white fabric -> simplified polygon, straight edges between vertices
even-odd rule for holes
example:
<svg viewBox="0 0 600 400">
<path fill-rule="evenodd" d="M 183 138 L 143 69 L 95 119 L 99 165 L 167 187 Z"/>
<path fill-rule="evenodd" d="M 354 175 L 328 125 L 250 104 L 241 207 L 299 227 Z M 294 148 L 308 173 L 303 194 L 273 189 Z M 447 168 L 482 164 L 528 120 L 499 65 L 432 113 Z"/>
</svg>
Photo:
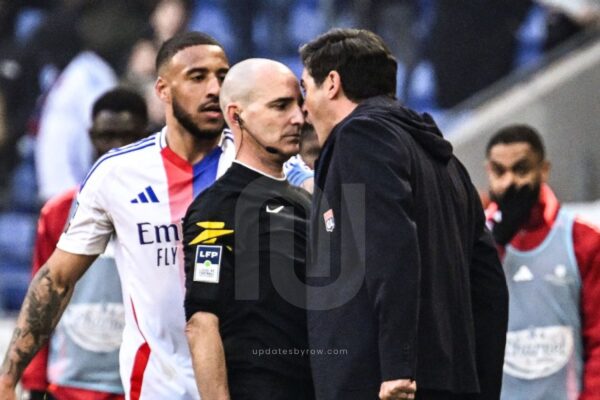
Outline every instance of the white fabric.
<svg viewBox="0 0 600 400">
<path fill-rule="evenodd" d="M 194 378 L 188 346 L 184 333 L 185 321 L 183 304 L 185 276 L 183 266 L 181 219 L 192 200 L 191 180 L 185 185 L 175 185 L 167 179 L 171 166 L 165 166 L 164 151 L 166 130 L 159 133 L 129 146 L 107 153 L 94 165 L 78 196 L 78 207 L 66 233 L 62 235 L 57 248 L 76 254 L 98 254 L 103 251 L 112 232 L 116 234 L 117 243 L 115 257 L 122 285 L 125 308 L 125 326 L 120 357 L 121 376 L 126 394 L 129 396 L 131 385 L 130 379 L 137 350 L 146 342 L 150 348 L 150 357 L 144 373 L 140 400 L 183 400 L 199 398 Z M 218 160 L 217 175 L 224 172 L 231 163 L 233 148 L 233 140 L 221 140 L 222 153 Z M 157 201 L 151 201 L 147 191 L 150 187 Z M 147 194 L 147 201 L 140 201 L 140 194 Z"/>
<path fill-rule="evenodd" d="M 93 104 L 99 96 L 117 84 L 117 78 L 111 67 L 96 54 L 86 51 L 76 56 L 63 71 L 48 94 L 42 110 L 35 154 L 40 199 L 46 200 L 53 196 L 81 183 L 92 163 L 94 157 L 92 144 L 89 138 L 88 130 L 91 124 L 91 113 Z"/>
</svg>

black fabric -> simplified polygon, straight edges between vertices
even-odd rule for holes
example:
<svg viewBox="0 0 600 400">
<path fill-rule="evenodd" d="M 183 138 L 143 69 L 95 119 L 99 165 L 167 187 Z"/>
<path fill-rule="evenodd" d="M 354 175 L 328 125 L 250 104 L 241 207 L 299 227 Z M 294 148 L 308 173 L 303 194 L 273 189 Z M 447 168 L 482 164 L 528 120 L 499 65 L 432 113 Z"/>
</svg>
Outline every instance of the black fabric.
<svg viewBox="0 0 600 400">
<path fill-rule="evenodd" d="M 31 400 L 55 400 L 55 399 L 52 395 L 45 391 L 30 391 L 28 399 Z"/>
<path fill-rule="evenodd" d="M 266 378 L 260 371 L 244 371 L 229 373 L 229 388 L 231 400 L 310 400 L 315 399 L 312 381 L 305 381 L 283 377 L 279 377 L 275 380 Z"/>
<path fill-rule="evenodd" d="M 188 210 L 183 222 L 186 283 L 185 312 L 188 319 L 197 311 L 211 312 L 219 317 L 220 333 L 223 341 L 228 372 L 234 377 L 250 371 L 262 371 L 260 375 L 264 380 L 291 379 L 310 382 L 309 359 L 307 353 L 307 334 L 304 286 L 306 263 L 307 216 L 310 208 L 310 197 L 304 190 L 292 187 L 286 182 L 266 177 L 238 163 L 234 163 L 224 176 L 194 200 Z M 202 246 L 221 246 L 221 262 L 219 283 L 194 282 L 194 269 L 202 267 L 196 263 L 197 252 L 208 248 Z M 194 244 L 190 244 L 202 234 L 207 238 L 219 230 L 233 230 L 235 233 L 216 236 L 214 243 L 209 239 Z M 238 383 L 230 378 L 229 384 L 233 387 Z"/>
<path fill-rule="evenodd" d="M 335 127 L 325 143 L 316 167 L 310 242 L 313 251 L 307 277 L 310 285 L 324 290 L 309 292 L 308 305 L 309 343 L 312 349 L 346 349 L 342 355 L 312 355 L 311 359 L 317 399 L 375 399 L 382 381 L 404 378 L 415 378 L 419 389 L 447 391 L 457 394 L 479 393 L 481 381 L 486 385 L 483 389 L 488 399 L 498 399 L 507 322 L 508 296 L 504 275 L 489 232 L 485 229 L 482 205 L 465 168 L 452 154 L 452 147 L 443 138 L 432 119 L 408 110 L 389 98 L 377 97 L 365 101 Z"/>
</svg>

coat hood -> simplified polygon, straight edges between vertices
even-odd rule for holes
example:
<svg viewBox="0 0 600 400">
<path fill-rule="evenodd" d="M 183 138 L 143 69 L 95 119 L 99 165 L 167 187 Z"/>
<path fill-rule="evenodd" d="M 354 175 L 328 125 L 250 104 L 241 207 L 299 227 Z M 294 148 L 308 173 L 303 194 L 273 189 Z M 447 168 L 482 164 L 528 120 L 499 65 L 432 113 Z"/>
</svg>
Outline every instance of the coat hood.
<svg viewBox="0 0 600 400">
<path fill-rule="evenodd" d="M 420 114 L 402 106 L 395 100 L 384 96 L 379 96 L 365 100 L 353 111 L 352 115 L 367 115 L 372 118 L 379 118 L 399 124 L 423 149 L 436 159 L 444 163 L 448 163 L 452 156 L 453 152 L 452 146 L 443 136 L 432 117 L 428 113 Z"/>
</svg>

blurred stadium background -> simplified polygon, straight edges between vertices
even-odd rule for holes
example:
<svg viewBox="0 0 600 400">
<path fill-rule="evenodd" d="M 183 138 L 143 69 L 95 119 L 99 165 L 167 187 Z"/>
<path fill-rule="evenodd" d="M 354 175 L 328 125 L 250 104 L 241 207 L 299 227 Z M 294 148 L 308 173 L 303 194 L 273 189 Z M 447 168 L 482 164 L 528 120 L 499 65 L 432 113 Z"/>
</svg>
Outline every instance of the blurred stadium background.
<svg viewBox="0 0 600 400">
<path fill-rule="evenodd" d="M 575 10 L 561 8 L 560 1 L 482 1 L 491 12 L 483 12 L 466 0 L 400 0 L 396 1 L 338 0 L 132 0 L 141 10 L 140 39 L 156 37 L 149 22 L 158 3 L 183 2 L 186 14 L 184 28 L 208 32 L 222 42 L 234 61 L 251 55 L 280 59 L 300 75 L 301 64 L 297 56 L 297 47 L 332 26 L 370 27 L 385 38 L 399 59 L 398 97 L 410 107 L 433 115 L 469 170 L 477 187 L 484 192 L 487 187 L 483 166 L 485 144 L 493 132 L 509 123 L 527 123 L 536 127 L 544 137 L 553 167 L 550 182 L 560 199 L 600 225 L 600 95 L 600 45 L 598 8 L 590 10 L 584 19 L 578 19 Z M 0 0 L 0 355 L 10 339 L 10 332 L 30 278 L 31 252 L 41 200 L 38 194 L 35 164 L 35 114 L 43 103 L 43 98 L 64 66 L 44 61 L 45 53 L 52 45 L 44 42 L 53 31 L 52 19 L 71 7 L 85 7 L 86 2 L 107 5 L 94 11 L 95 18 L 81 24 L 99 24 L 100 30 L 119 29 L 120 1 L 101 0 L 21 1 Z M 66 62 L 85 47 L 85 42 L 64 56 Z M 125 61 L 118 67 L 121 78 L 126 77 L 128 65 Z M 33 76 L 24 76 L 27 68 L 38 64 Z M 501 69 L 494 76 L 485 75 L 493 68 Z M 496 64 L 500 61 L 509 66 L 505 72 Z M 498 30 L 506 33 L 502 38 L 493 36 Z"/>
</svg>

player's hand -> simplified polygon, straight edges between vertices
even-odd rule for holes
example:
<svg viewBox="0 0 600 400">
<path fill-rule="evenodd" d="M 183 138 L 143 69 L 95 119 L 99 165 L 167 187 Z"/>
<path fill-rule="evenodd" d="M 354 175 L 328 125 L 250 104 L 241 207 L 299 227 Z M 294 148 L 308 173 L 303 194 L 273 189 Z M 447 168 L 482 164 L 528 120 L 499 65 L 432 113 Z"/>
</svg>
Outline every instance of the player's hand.
<svg viewBox="0 0 600 400">
<path fill-rule="evenodd" d="M 401 379 L 397 380 L 391 381 L 386 381 L 382 383 L 380 388 L 379 397 L 382 400 L 412 399 L 414 399 L 417 388 L 416 381 L 408 379 Z"/>
<path fill-rule="evenodd" d="M 498 205 L 502 215 L 502 219 L 492 228 L 492 233 L 497 244 L 504 246 L 511 241 L 514 236 L 519 230 L 522 224 L 526 222 L 530 214 L 532 208 L 537 201 L 539 194 L 539 190 L 534 189 L 529 185 L 517 186 L 513 183 L 506 191 L 498 201 Z"/>
</svg>

